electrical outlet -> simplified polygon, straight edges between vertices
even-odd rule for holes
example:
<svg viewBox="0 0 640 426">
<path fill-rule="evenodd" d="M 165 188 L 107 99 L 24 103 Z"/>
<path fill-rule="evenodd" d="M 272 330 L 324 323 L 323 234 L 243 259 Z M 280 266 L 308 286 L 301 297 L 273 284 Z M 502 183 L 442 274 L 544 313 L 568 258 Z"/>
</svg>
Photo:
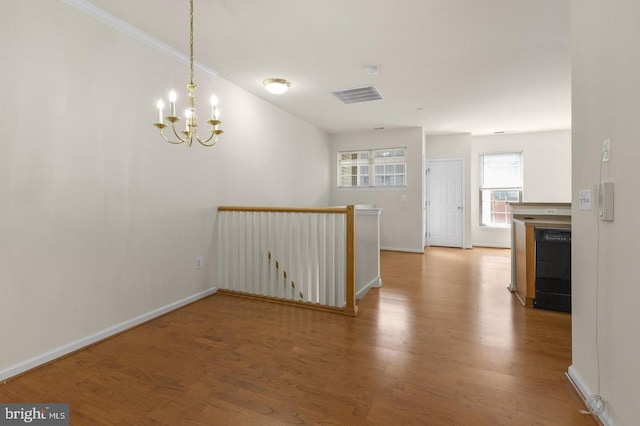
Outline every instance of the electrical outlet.
<svg viewBox="0 0 640 426">
<path fill-rule="evenodd" d="M 197 258 L 196 256 L 195 269 L 197 269 L 198 270 L 203 268 L 203 263 L 202 258 L 203 257 L 199 256 Z"/>
<path fill-rule="evenodd" d="M 608 162 L 610 158 L 611 144 L 611 142 L 609 138 L 608 138 L 603 141 L 602 148 L 602 161 L 604 162 Z"/>
</svg>

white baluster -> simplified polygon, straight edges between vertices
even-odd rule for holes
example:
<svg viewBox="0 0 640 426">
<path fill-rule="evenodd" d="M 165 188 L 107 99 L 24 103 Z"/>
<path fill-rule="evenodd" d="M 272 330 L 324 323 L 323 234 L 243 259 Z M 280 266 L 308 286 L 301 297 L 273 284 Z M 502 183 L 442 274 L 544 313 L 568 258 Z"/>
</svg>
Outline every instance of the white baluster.
<svg viewBox="0 0 640 426">
<path fill-rule="evenodd" d="M 327 274 L 327 218 L 333 216 L 332 214 L 320 214 L 318 220 L 318 230 L 317 230 L 319 238 L 318 256 L 319 270 L 319 286 L 315 290 L 313 297 L 314 301 L 321 304 L 326 304 L 326 295 L 323 289 L 328 285 Z"/>
<path fill-rule="evenodd" d="M 239 212 L 236 224 L 237 229 L 236 248 L 237 263 L 236 264 L 237 271 L 236 278 L 236 288 L 241 291 L 245 292 L 247 291 L 246 284 L 246 259 L 244 255 L 244 247 L 245 243 L 244 238 L 246 231 L 246 212 Z"/>
<path fill-rule="evenodd" d="M 236 290 L 240 290 L 238 287 L 238 283 L 239 263 L 240 261 L 238 249 L 239 227 L 238 223 L 239 219 L 239 212 L 231 212 L 231 220 L 230 227 L 231 233 L 230 237 L 231 239 L 230 243 L 231 269 L 230 283 L 231 289 Z"/>
<path fill-rule="evenodd" d="M 335 249 L 336 245 L 335 236 L 335 226 L 338 215 L 333 215 L 329 216 L 330 227 L 327 230 L 327 234 L 330 235 L 327 246 L 327 283 L 324 290 L 325 298 L 325 304 L 333 306 L 333 301 L 335 286 L 336 271 L 335 270 Z"/>
<path fill-rule="evenodd" d="M 259 212 L 252 212 L 252 226 L 250 250 L 252 257 L 252 292 L 259 295 L 260 275 L 260 268 L 261 264 L 260 260 L 260 231 Z"/>
<path fill-rule="evenodd" d="M 334 306 L 343 307 L 346 303 L 346 289 L 345 284 L 346 262 L 346 214 L 342 214 L 338 216 L 335 236 L 336 240 L 336 254 L 335 258 L 336 268 L 336 280 Z"/>
<path fill-rule="evenodd" d="M 224 288 L 224 278 L 223 280 L 224 272 L 224 264 L 225 254 L 223 251 L 223 244 L 224 238 L 223 233 L 224 227 L 222 227 L 222 222 L 224 218 L 224 212 L 218 211 L 216 219 L 216 230 L 217 240 L 215 261 L 216 281 L 215 286 L 219 288 Z"/>
<path fill-rule="evenodd" d="M 287 277 L 283 282 L 284 297 L 293 300 L 293 290 L 291 286 L 292 276 L 291 278 L 293 261 L 293 243 L 296 231 L 295 226 L 299 215 L 295 213 L 285 213 L 286 217 L 287 229 L 285 241 L 285 253 L 283 256 L 283 272 L 286 271 Z"/>
<path fill-rule="evenodd" d="M 299 300 L 299 297 L 296 297 L 296 293 L 302 284 L 301 275 L 301 264 L 302 260 L 300 251 L 301 249 L 301 233 L 300 228 L 303 214 L 295 214 L 292 225 L 291 249 L 290 274 L 291 274 L 290 279 L 291 283 L 295 283 L 295 288 L 291 287 L 291 292 L 293 300 Z"/>
<path fill-rule="evenodd" d="M 311 214 L 309 218 L 309 232 L 310 236 L 309 243 L 309 270 L 310 280 L 305 291 L 311 294 L 316 292 L 319 287 L 318 276 L 318 265 L 319 261 L 318 250 L 318 229 L 317 224 L 318 218 L 318 214 Z"/>
<path fill-rule="evenodd" d="M 269 252 L 271 253 L 271 257 L 269 269 L 269 285 L 267 291 L 267 295 L 272 296 L 275 294 L 275 287 L 276 271 L 275 267 L 276 243 L 275 232 L 276 234 L 277 226 L 276 220 L 277 218 L 276 213 L 268 213 L 268 242 Z"/>
</svg>

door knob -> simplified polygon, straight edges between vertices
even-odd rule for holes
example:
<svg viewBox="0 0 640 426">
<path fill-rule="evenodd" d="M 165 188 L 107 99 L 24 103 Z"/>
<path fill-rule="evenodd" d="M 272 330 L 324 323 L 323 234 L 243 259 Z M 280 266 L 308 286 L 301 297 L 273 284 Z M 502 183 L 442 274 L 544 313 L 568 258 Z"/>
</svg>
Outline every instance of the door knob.
<svg viewBox="0 0 640 426">
<path fill-rule="evenodd" d="M 462 208 L 463 207 L 459 206 L 458 205 L 457 210 L 461 210 Z"/>
</svg>

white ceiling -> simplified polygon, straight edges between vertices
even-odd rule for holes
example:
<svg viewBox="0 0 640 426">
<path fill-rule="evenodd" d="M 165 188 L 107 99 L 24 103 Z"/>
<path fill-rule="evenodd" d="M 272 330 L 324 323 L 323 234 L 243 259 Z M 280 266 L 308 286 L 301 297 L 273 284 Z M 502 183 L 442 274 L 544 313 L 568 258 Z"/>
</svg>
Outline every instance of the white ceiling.
<svg viewBox="0 0 640 426">
<path fill-rule="evenodd" d="M 378 127 L 393 128 L 423 126 L 427 134 L 517 132 L 567 129 L 571 127 L 570 86 L 570 0 L 195 0 L 195 59 L 216 71 L 220 76 L 330 133 L 357 131 Z M 90 0 L 97 6 L 188 55 L 188 0 Z M 374 84 L 385 97 L 382 101 L 345 105 L 332 96 L 331 91 Z M 293 83 L 288 93 L 274 96 L 263 89 L 262 81 L 269 77 L 284 77 Z M 378 76 L 369 76 L 365 69 L 369 64 L 381 67 Z"/>
</svg>

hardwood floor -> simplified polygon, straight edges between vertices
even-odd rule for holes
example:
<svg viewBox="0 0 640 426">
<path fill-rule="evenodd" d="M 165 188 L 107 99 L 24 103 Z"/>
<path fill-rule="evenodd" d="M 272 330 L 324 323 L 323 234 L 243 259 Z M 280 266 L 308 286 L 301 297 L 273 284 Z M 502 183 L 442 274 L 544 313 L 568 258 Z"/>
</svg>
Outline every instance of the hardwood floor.
<svg viewBox="0 0 640 426">
<path fill-rule="evenodd" d="M 571 361 L 571 319 L 569 314 L 523 308 L 506 289 L 509 279 L 509 250 L 428 248 L 426 255 L 391 252 L 382 252 L 383 288 L 371 290 L 361 303 L 362 313 L 356 318 L 216 294 L 0 386 L 0 402 L 70 402 L 72 425 L 271 425 L 294 424 L 358 425 L 595 425 L 593 418 L 577 413 L 583 407 L 564 374 Z"/>
</svg>

